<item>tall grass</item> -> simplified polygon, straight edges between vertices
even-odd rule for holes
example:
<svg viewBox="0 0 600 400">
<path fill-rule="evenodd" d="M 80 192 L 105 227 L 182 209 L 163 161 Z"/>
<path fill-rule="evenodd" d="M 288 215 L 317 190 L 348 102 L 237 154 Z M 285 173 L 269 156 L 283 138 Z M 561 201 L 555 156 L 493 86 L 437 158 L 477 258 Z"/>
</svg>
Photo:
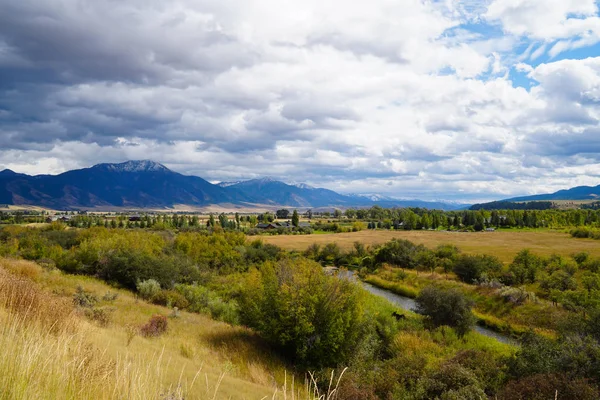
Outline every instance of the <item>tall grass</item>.
<svg viewBox="0 0 600 400">
<path fill-rule="evenodd" d="M 398 282 L 392 282 L 385 280 L 373 275 L 369 275 L 364 281 L 375 286 L 389 291 L 404 297 L 415 298 L 419 295 L 419 290 L 415 288 L 405 284 Z"/>
<path fill-rule="evenodd" d="M 258 358 L 247 364 L 253 371 L 250 381 L 228 376 L 223 372 L 215 374 L 214 368 L 201 363 L 199 368 L 184 372 L 183 368 L 189 370 L 194 358 L 215 355 L 204 354 L 205 350 L 197 348 L 203 354 L 194 354 L 195 349 L 189 344 L 185 351 L 186 364 L 175 360 L 181 351 L 181 345 L 177 349 L 177 355 L 173 354 L 169 337 L 147 343 L 114 348 L 115 341 L 107 338 L 120 332 L 121 328 L 100 328 L 89 322 L 76 310 L 70 297 L 56 295 L 42 286 L 60 277 L 30 262 L 0 259 L 0 400 L 51 399 L 151 399 L 162 400 L 239 398 L 261 398 L 260 392 L 272 393 L 266 398 L 280 399 L 335 400 L 341 375 L 332 380 L 328 388 L 320 392 L 316 380 L 309 374 L 304 381 L 287 374 L 283 386 L 278 386 Z M 236 351 L 247 345 L 257 345 L 252 341 L 234 342 Z M 223 329 L 219 330 L 223 341 L 227 342 L 227 333 L 235 328 Z M 96 283 L 98 290 L 107 291 L 103 284 Z M 119 301 L 130 301 L 129 296 L 123 294 Z M 250 382 L 256 380 L 264 382 L 260 387 Z M 246 357 L 257 355 L 248 349 Z M 129 310 L 129 318 L 135 310 Z M 85 283 L 92 285 L 88 278 Z M 231 385 L 241 385 L 234 389 Z M 228 351 L 227 358 L 233 355 Z M 104 348 L 104 342 L 110 347 Z M 272 366 L 277 370 L 280 366 Z"/>
<path fill-rule="evenodd" d="M 76 317 L 69 302 L 45 291 L 29 279 L 11 274 L 0 268 L 0 347 L 3 353 L 0 359 L 0 399 L 130 399 L 136 399 L 183 398 L 181 387 L 163 388 L 158 384 L 161 372 L 159 356 L 155 364 L 138 364 L 130 357 L 123 356 L 116 359 L 110 358 L 90 344 L 86 338 L 92 328 Z"/>
</svg>

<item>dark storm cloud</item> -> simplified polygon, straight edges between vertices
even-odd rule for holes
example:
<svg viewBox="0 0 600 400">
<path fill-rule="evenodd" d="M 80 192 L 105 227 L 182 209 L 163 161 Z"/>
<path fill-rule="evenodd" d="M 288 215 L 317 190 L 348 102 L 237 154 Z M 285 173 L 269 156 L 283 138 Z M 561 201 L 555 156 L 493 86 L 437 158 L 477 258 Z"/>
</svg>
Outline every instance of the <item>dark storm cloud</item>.
<svg viewBox="0 0 600 400">
<path fill-rule="evenodd" d="M 4 0 L 0 17 L 0 38 L 21 58 L 28 62 L 29 70 L 52 72 L 47 78 L 70 82 L 86 80 L 110 80 L 134 82 L 159 82 L 175 77 L 178 71 L 188 70 L 209 72 L 219 72 L 235 66 L 250 65 L 256 55 L 246 46 L 242 46 L 232 37 L 220 32 L 211 21 L 194 21 L 192 33 L 184 25 L 187 16 L 181 14 L 179 19 L 156 14 L 159 10 L 141 6 L 136 7 L 135 2 L 112 2 L 102 1 L 88 2 L 66 1 L 61 3 L 24 0 L 16 2 Z M 25 71 L 23 78 L 29 77 Z"/>
<path fill-rule="evenodd" d="M 160 102 L 171 97 L 171 87 L 210 83 L 216 75 L 232 68 L 252 65 L 257 56 L 250 46 L 241 44 L 233 37 L 225 33 L 209 18 L 193 20 L 184 13 L 169 12 L 157 3 L 152 8 L 145 2 L 80 2 L 76 1 L 48 2 L 1 0 L 0 21 L 0 108 L 10 111 L 11 118 L 2 122 L 0 141 L 5 149 L 39 149 L 41 145 L 63 141 L 78 141 L 109 146 L 119 137 L 142 137 L 166 141 L 198 137 L 223 136 L 218 124 L 202 123 L 202 132 L 183 129 L 177 125 L 189 104 L 170 106 L 169 113 L 156 112 L 160 108 L 169 108 Z M 154 90 L 158 100 L 148 107 L 124 106 L 118 101 L 133 94 L 132 104 L 138 102 L 133 91 L 141 86 Z M 195 101 L 196 120 L 206 116 L 209 122 L 212 114 L 226 115 L 226 107 L 203 107 L 202 101 Z M 133 86 L 121 90 L 119 99 L 106 96 L 118 88 L 110 86 L 110 82 Z M 81 96 L 81 85 L 92 84 L 86 96 Z M 241 97 L 230 100 L 232 107 L 240 107 Z"/>
</svg>

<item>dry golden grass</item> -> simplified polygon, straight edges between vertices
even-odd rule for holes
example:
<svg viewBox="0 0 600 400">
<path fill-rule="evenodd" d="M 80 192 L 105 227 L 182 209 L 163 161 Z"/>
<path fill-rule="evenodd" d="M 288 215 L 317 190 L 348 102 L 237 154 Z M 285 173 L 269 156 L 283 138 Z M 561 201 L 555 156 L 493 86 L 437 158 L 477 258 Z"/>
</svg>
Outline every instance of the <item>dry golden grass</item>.
<svg viewBox="0 0 600 400">
<path fill-rule="evenodd" d="M 590 239 L 580 239 L 572 238 L 567 232 L 551 231 L 507 231 L 485 232 L 453 232 L 431 231 L 408 231 L 366 230 L 360 232 L 329 234 L 265 236 L 261 237 L 264 242 L 276 245 L 289 250 L 304 250 L 313 243 L 322 245 L 335 242 L 342 248 L 346 250 L 351 249 L 356 241 L 369 245 L 382 244 L 394 238 L 404 239 L 433 248 L 440 244 L 450 243 L 456 245 L 465 253 L 495 255 L 505 262 L 510 262 L 520 250 L 527 248 L 539 255 L 547 256 L 553 253 L 567 256 L 575 252 L 586 251 L 594 257 L 600 257 L 600 242 Z"/>
<path fill-rule="evenodd" d="M 168 315 L 171 310 L 139 301 L 129 292 L 112 288 L 94 279 L 44 270 L 31 262 L 0 259 L 0 360 L 0 400 L 37 398 L 44 399 L 180 399 L 238 399 L 285 398 L 282 388 L 288 386 L 287 397 L 291 398 L 290 377 L 285 371 L 290 369 L 251 331 L 212 320 L 206 316 L 182 312 L 178 318 L 169 318 L 169 330 L 159 338 L 145 338 L 132 334 L 132 327 L 139 327 L 155 314 Z M 113 307 L 111 322 L 105 327 L 88 320 L 80 313 L 74 312 L 72 297 L 79 285 L 100 298 L 109 290 L 119 295 L 115 301 L 103 301 L 98 305 Z M 295 387 L 295 398 L 310 398 L 302 384 Z"/>
</svg>

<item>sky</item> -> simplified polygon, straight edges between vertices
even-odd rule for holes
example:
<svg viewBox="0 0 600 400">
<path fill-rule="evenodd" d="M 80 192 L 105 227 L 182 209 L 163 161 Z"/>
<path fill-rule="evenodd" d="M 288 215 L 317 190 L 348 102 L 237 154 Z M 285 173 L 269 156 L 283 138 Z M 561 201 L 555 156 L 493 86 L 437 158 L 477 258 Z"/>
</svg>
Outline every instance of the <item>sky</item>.
<svg viewBox="0 0 600 400">
<path fill-rule="evenodd" d="M 600 185 L 600 3 L 594 0 L 372 0 L 368 1 L 260 0 L 0 0 L 0 167 L 30 174 L 57 173 L 101 163 L 151 158 L 176 171 L 215 181 L 231 181 L 268 176 L 292 183 L 302 182 L 347 193 L 378 193 L 397 197 L 431 200 L 480 201 L 553 191 L 578 185 Z"/>
</svg>

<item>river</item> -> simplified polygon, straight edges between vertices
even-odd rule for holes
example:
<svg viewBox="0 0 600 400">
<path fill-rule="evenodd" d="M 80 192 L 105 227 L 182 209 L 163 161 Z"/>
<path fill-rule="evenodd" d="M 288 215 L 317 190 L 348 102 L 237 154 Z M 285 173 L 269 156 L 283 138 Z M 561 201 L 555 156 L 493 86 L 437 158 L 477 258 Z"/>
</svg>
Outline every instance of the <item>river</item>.
<svg viewBox="0 0 600 400">
<path fill-rule="evenodd" d="M 414 300 L 410 298 L 396 294 L 387 290 L 374 286 L 365 282 L 362 282 L 363 287 L 372 294 L 382 297 L 401 308 L 408 311 L 414 311 L 416 304 Z M 475 325 L 474 330 L 478 333 L 497 340 L 503 343 L 513 345 L 518 345 L 517 341 L 509 337 L 496 332 L 487 328 Z"/>
</svg>

